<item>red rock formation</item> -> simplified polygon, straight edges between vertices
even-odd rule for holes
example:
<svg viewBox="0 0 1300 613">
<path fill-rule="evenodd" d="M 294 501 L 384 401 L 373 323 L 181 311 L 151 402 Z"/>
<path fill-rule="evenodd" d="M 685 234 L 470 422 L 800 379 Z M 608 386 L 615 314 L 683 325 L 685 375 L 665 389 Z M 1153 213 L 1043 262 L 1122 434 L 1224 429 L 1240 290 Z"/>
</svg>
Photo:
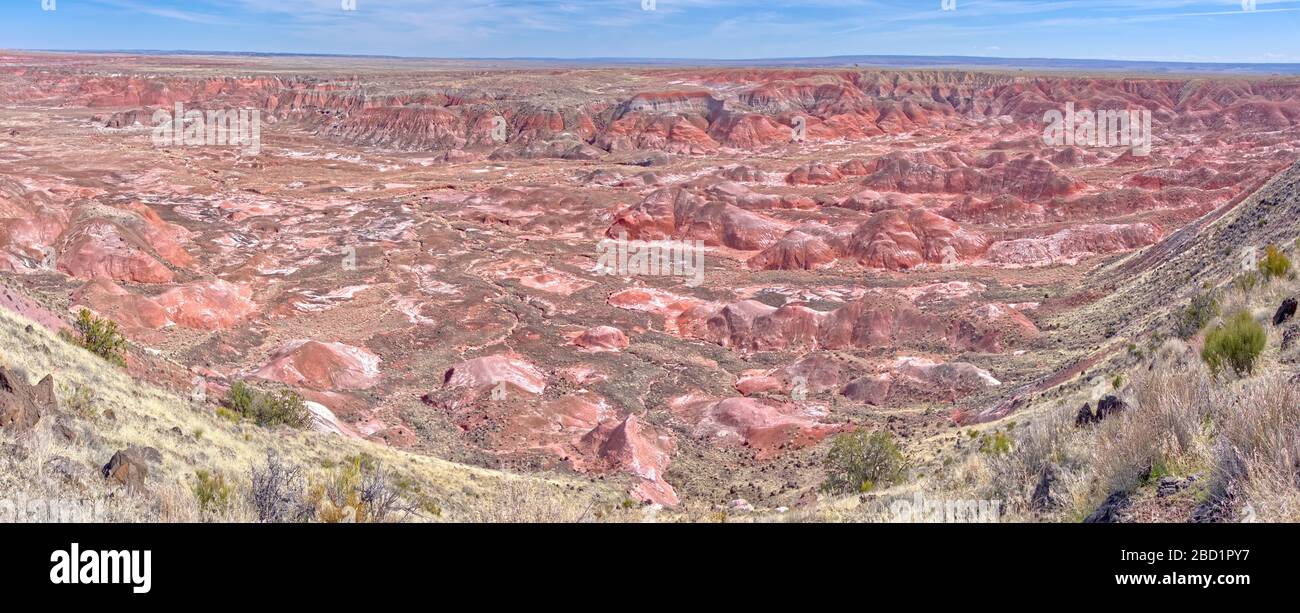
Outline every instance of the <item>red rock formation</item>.
<svg viewBox="0 0 1300 613">
<path fill-rule="evenodd" d="M 575 339 L 575 343 L 579 346 L 592 351 L 619 351 L 629 346 L 629 340 L 621 330 L 608 326 L 599 326 L 585 331 Z"/>
<path fill-rule="evenodd" d="M 256 305 L 251 301 L 252 290 L 246 286 L 237 285 L 218 279 L 192 283 L 174 288 L 158 296 L 155 301 L 168 313 L 170 320 L 184 327 L 203 330 L 227 329 L 256 312 Z"/>
<path fill-rule="evenodd" d="M 371 388 L 380 381 L 379 367 L 380 358 L 364 349 L 334 342 L 328 343 L 311 340 L 298 340 L 287 343 L 274 353 L 270 361 L 255 374 L 261 378 L 278 381 L 294 386 L 299 386 L 319 390 L 354 390 Z"/>
<path fill-rule="evenodd" d="M 953 264 L 963 259 L 979 256 L 987 247 L 987 239 L 978 233 L 967 231 L 951 220 L 923 209 L 916 209 L 909 211 L 892 210 L 874 214 L 857 228 L 849 239 L 848 254 L 856 258 L 863 265 L 894 270 L 912 268 L 922 264 Z"/>
<path fill-rule="evenodd" d="M 693 424 L 692 435 L 722 446 L 736 446 L 755 449 L 757 459 L 768 459 L 787 449 L 795 449 L 816 444 L 829 435 L 849 429 L 844 426 L 819 423 L 805 414 L 796 405 L 771 403 L 751 398 L 731 398 L 720 400 L 688 396 L 674 400 L 672 410 L 677 416 Z"/>
<path fill-rule="evenodd" d="M 742 250 L 755 250 L 764 248 L 776 241 L 787 230 L 787 224 L 746 210 L 731 204 L 711 202 L 690 190 L 679 187 L 654 191 L 640 203 L 620 213 L 605 234 L 613 239 L 625 234 L 631 240 L 702 240 L 707 245 L 719 245 Z"/>
<path fill-rule="evenodd" d="M 806 224 L 792 230 L 775 243 L 748 260 L 747 264 L 750 268 L 762 270 L 812 270 L 832 264 L 847 250 L 847 234 L 825 226 L 813 224 Z"/>
<path fill-rule="evenodd" d="M 1006 264 L 1031 265 L 1052 263 L 1059 260 L 1097 254 L 1104 254 L 1130 250 L 1153 244 L 1159 240 L 1164 233 L 1156 226 L 1149 223 L 1131 224 L 1095 224 L 1069 228 L 1043 238 L 1017 239 L 997 242 L 989 246 L 986 257 L 992 262 Z"/>
<path fill-rule="evenodd" d="M 663 475 L 669 464 L 674 448 L 672 437 L 656 432 L 654 428 L 644 424 L 633 414 L 620 421 L 611 420 L 602 423 L 582 438 L 577 444 L 578 450 L 596 459 L 594 463 L 609 470 L 620 470 L 639 478 L 631 493 L 639 499 L 669 506 L 679 505 L 679 499 L 673 487 L 666 482 Z"/>
<path fill-rule="evenodd" d="M 73 305 L 84 306 L 116 322 L 127 331 L 142 329 L 159 329 L 173 323 L 166 310 L 155 301 L 143 296 L 136 295 L 118 285 L 108 278 L 99 278 L 84 285 L 73 294 L 72 301 Z"/>
<path fill-rule="evenodd" d="M 63 247 L 57 261 L 58 269 L 73 276 L 86 279 L 106 277 L 116 280 L 144 283 L 169 283 L 174 279 L 172 271 L 152 256 L 150 247 L 141 237 L 112 221 L 105 219 L 94 219 L 80 223 L 65 234 Z"/>
<path fill-rule="evenodd" d="M 507 384 L 512 387 L 530 394 L 541 394 L 547 386 L 545 374 L 531 363 L 518 356 L 501 354 L 472 359 L 458 364 L 445 372 L 443 379 L 445 388 L 464 388 L 478 392 L 489 390 L 500 384 Z"/>
</svg>

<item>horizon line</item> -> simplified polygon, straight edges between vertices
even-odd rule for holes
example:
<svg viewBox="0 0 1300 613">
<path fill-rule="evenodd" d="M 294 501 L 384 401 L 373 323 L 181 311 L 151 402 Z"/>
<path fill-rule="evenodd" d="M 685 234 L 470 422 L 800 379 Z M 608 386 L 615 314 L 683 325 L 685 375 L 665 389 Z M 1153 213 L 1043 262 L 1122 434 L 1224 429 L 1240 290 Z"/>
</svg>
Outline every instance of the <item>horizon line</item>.
<svg viewBox="0 0 1300 613">
<path fill-rule="evenodd" d="M 613 56 L 430 56 L 408 55 L 246 51 L 176 49 L 31 49 L 5 48 L 4 51 L 35 53 L 166 55 L 266 56 L 285 57 L 318 57 L 371 59 L 413 60 L 596 62 L 674 62 L 735 63 L 843 61 L 876 59 L 887 60 L 1007 62 L 1071 62 L 1097 64 L 1132 64 L 1186 66 L 1259 67 L 1292 67 L 1300 69 L 1300 62 L 1199 61 L 1171 60 L 1080 58 L 1028 56 L 1024 57 L 967 55 L 863 54 L 846 54 L 822 56 L 789 56 L 742 58 Z"/>
</svg>

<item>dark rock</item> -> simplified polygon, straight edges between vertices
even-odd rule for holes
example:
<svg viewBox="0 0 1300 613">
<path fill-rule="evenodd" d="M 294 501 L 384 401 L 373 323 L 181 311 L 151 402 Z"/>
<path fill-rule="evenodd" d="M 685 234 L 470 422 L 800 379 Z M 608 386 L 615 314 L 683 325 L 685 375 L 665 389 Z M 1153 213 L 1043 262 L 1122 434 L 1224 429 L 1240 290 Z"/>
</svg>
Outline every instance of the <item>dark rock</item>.
<svg viewBox="0 0 1300 613">
<path fill-rule="evenodd" d="M 1124 401 L 1115 396 L 1107 396 L 1098 403 L 1097 416 L 1099 421 L 1106 418 L 1126 411 L 1129 407 Z"/>
<path fill-rule="evenodd" d="M 1231 508 L 1217 500 L 1212 500 L 1201 504 L 1194 509 L 1190 518 L 1192 523 L 1206 524 L 1221 523 L 1229 523 L 1231 518 Z"/>
<path fill-rule="evenodd" d="M 24 377 L 0 368 L 0 427 L 20 432 L 30 430 L 40 419 L 43 413 L 57 410 L 57 402 L 55 398 L 52 374 L 48 375 L 35 386 L 28 385 Z"/>
<path fill-rule="evenodd" d="M 139 491 L 143 490 L 148 471 L 146 464 L 146 460 L 133 449 L 118 451 L 102 469 L 102 473 L 105 479 L 113 481 L 125 486 L 132 491 Z"/>
<path fill-rule="evenodd" d="M 1194 474 L 1182 479 L 1174 477 L 1162 477 L 1159 481 L 1157 487 L 1157 495 L 1160 497 L 1166 497 L 1177 493 L 1193 486 L 1198 481 L 1199 476 Z"/>
<path fill-rule="evenodd" d="M 1094 413 L 1090 403 L 1085 403 L 1079 410 L 1076 415 L 1075 426 L 1079 427 L 1095 423 L 1100 420 Z"/>
<path fill-rule="evenodd" d="M 1098 402 L 1096 412 L 1092 411 L 1090 405 L 1086 404 L 1080 409 L 1076 417 L 1076 427 L 1098 423 L 1110 416 L 1124 412 L 1130 407 L 1122 400 L 1115 396 L 1107 396 Z"/>
<path fill-rule="evenodd" d="M 1184 485 L 1183 481 L 1174 477 L 1163 477 L 1158 481 L 1157 492 L 1158 497 L 1166 497 L 1175 494 L 1183 489 Z"/>
<path fill-rule="evenodd" d="M 1287 298 L 1281 304 L 1275 314 L 1272 321 L 1274 326 L 1278 326 L 1294 317 L 1297 311 L 1297 300 L 1294 298 Z"/>
<path fill-rule="evenodd" d="M 1124 515 L 1131 503 L 1127 493 L 1115 492 L 1108 497 L 1094 512 L 1085 519 L 1083 523 L 1123 523 L 1125 519 Z"/>
<path fill-rule="evenodd" d="M 1290 349 L 1295 345 L 1295 341 L 1300 337 L 1300 326 L 1291 325 L 1287 328 L 1283 334 L 1281 346 L 1282 350 L 1286 351 Z"/>
<path fill-rule="evenodd" d="M 1056 489 L 1059 482 L 1059 471 L 1056 466 L 1049 464 L 1044 466 L 1040 473 L 1039 480 L 1031 497 L 1031 508 L 1037 511 L 1045 511 L 1061 506 L 1060 496 Z"/>
</svg>

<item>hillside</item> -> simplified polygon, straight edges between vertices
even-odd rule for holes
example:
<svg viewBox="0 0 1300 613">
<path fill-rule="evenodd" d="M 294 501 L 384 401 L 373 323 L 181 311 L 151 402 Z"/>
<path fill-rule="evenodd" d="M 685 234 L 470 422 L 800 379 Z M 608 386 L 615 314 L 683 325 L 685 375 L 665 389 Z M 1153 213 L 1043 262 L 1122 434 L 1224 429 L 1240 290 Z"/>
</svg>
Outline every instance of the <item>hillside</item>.
<svg viewBox="0 0 1300 613">
<path fill-rule="evenodd" d="M 36 502 L 31 519 L 39 520 L 48 503 L 92 513 L 63 518 L 84 521 L 136 522 L 257 521 L 248 496 L 250 469 L 266 465 L 268 451 L 274 451 L 285 464 L 299 466 L 308 481 L 335 478 L 351 457 L 362 459 L 367 466 L 382 466 L 393 488 L 403 500 L 403 511 L 386 518 L 390 521 L 594 521 L 621 502 L 619 488 L 552 475 L 523 476 L 457 464 L 331 433 L 285 428 L 269 429 L 219 416 L 213 404 L 199 404 L 131 377 L 125 371 L 59 338 L 44 326 L 0 308 L 0 370 L 10 381 L 7 388 L 24 387 L 52 373 L 57 408 L 46 407 L 30 429 L 11 426 L 0 430 L 0 490 L 7 501 Z M 118 450 L 136 449 L 147 469 L 142 488 L 124 486 L 100 472 Z M 196 470 L 223 476 L 231 491 L 231 503 L 219 512 L 200 512 L 195 494 Z"/>
</svg>

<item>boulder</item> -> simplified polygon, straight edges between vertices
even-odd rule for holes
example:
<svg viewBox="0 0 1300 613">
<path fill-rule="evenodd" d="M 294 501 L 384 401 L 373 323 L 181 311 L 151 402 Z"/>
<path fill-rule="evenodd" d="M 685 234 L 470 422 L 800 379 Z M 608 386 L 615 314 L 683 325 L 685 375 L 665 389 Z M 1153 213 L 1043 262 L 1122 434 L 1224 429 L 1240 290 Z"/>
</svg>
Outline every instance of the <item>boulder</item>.
<svg viewBox="0 0 1300 613">
<path fill-rule="evenodd" d="M 1086 518 L 1083 523 L 1123 523 L 1125 519 L 1125 514 L 1131 503 L 1129 496 L 1122 492 L 1114 492 L 1093 513 Z"/>
<path fill-rule="evenodd" d="M 1078 411 L 1076 415 L 1075 426 L 1079 427 L 1095 423 L 1099 421 L 1099 419 L 1093 411 L 1090 403 L 1085 403 Z"/>
<path fill-rule="evenodd" d="M 29 385 L 21 375 L 0 368 L 0 428 L 18 432 L 25 432 L 34 427 L 44 413 L 57 409 L 57 401 L 54 395 L 52 375 L 48 375 L 35 386 Z"/>
<path fill-rule="evenodd" d="M 1273 325 L 1278 326 L 1284 323 L 1294 317 L 1297 311 L 1297 302 L 1296 298 L 1291 297 L 1284 300 L 1273 317 Z"/>
<path fill-rule="evenodd" d="M 103 478 L 125 486 L 132 491 L 142 491 L 148 474 L 147 461 L 142 453 L 138 449 L 130 448 L 116 452 L 110 460 L 102 469 Z"/>
<path fill-rule="evenodd" d="M 755 510 L 753 506 L 743 498 L 734 500 L 726 506 L 728 510 L 736 512 L 744 512 L 749 513 Z"/>
<path fill-rule="evenodd" d="M 1107 396 L 1098 402 L 1097 408 L 1095 412 L 1091 408 L 1090 404 L 1085 404 L 1077 413 L 1075 425 L 1078 427 L 1098 423 L 1110 416 L 1124 412 L 1128 409 L 1128 405 L 1122 400 L 1115 396 Z"/>
</svg>

